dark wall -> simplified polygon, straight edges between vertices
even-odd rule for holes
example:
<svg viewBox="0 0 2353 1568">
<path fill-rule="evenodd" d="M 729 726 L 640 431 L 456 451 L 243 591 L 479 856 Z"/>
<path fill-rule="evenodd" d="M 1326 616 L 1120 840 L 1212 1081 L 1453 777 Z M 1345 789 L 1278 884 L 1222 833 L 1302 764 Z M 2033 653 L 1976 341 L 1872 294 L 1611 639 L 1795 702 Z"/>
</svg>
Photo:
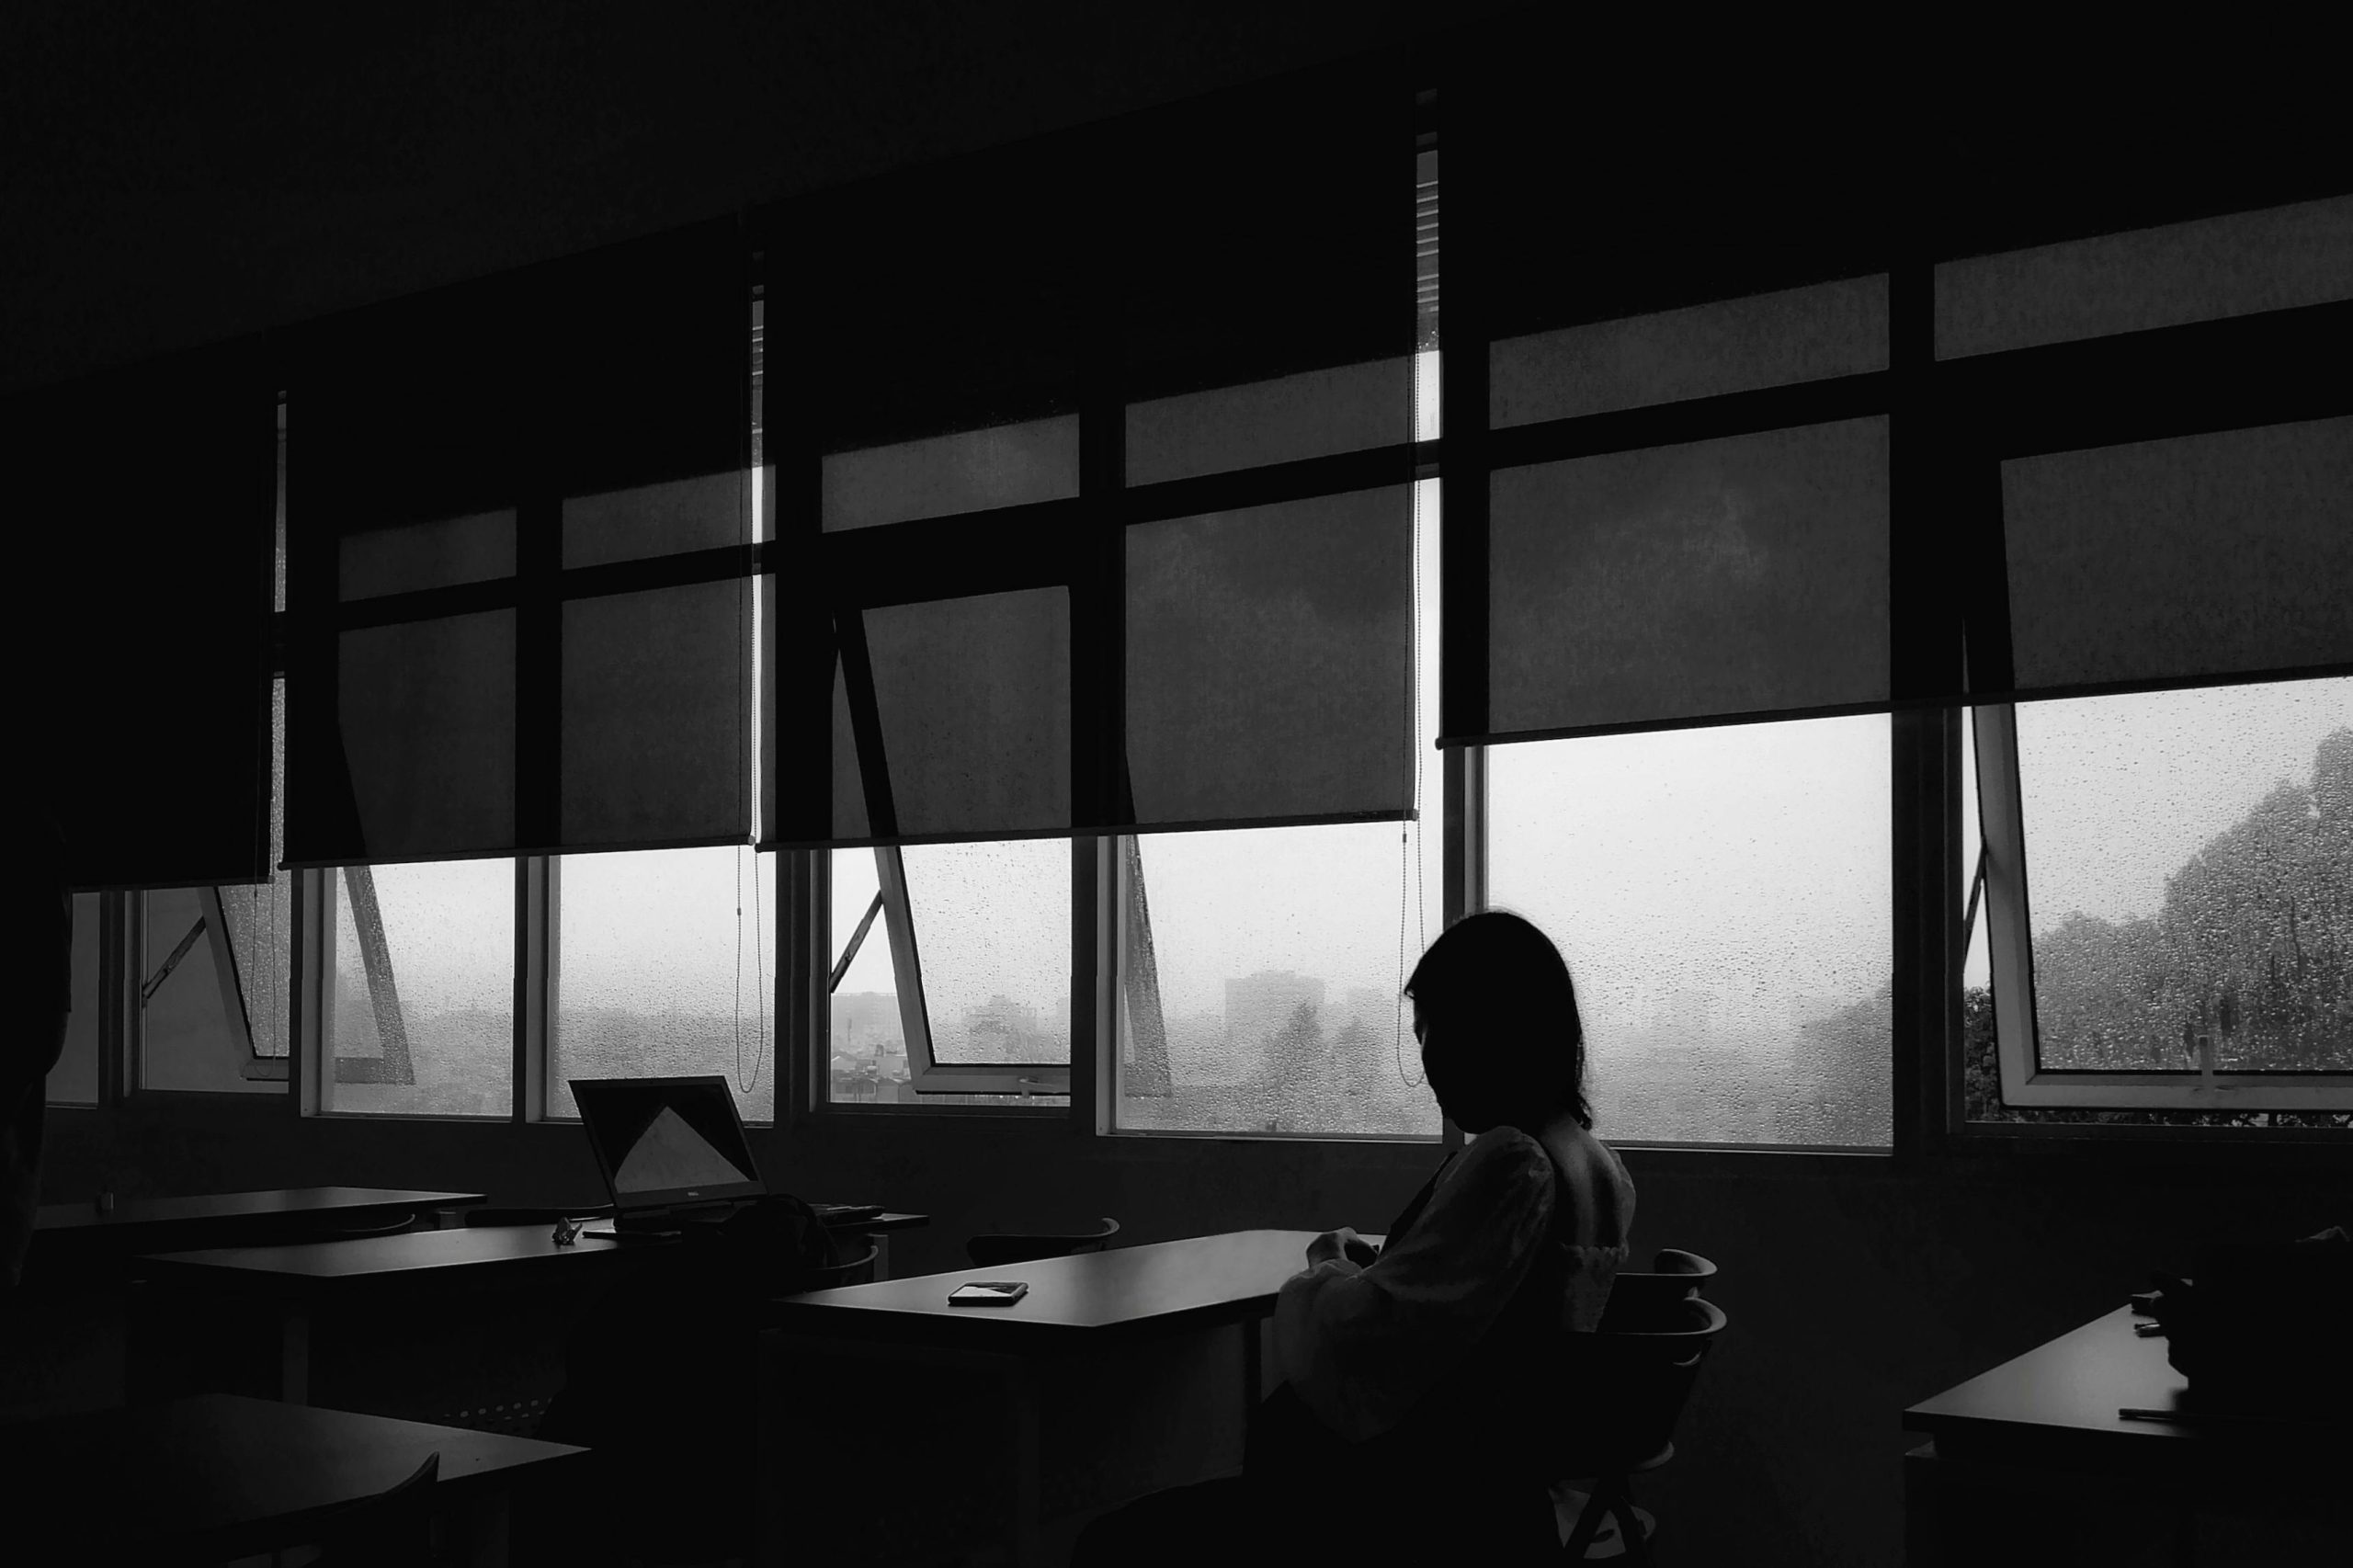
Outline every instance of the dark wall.
<svg viewBox="0 0 2353 1568">
<path fill-rule="evenodd" d="M 2157 1267 L 2185 1267 L 2193 1244 L 2214 1236 L 2288 1237 L 2353 1219 L 2347 1163 L 2290 1165 L 2251 1148 L 2203 1149 L 2153 1163 L 2128 1148 L 1931 1159 L 1909 1169 L 1880 1158 L 1632 1150 L 1638 1256 L 1674 1244 L 1711 1256 L 1722 1270 L 1713 1294 L 1732 1319 L 1677 1437 L 1677 1459 L 1650 1483 L 1643 1501 L 1665 1521 L 1670 1562 L 1892 1564 L 1901 1552 L 1903 1407 L 2115 1307 Z M 893 1239 L 894 1273 L 954 1269 L 973 1231 L 1113 1215 L 1135 1243 L 1233 1229 L 1381 1227 L 1437 1162 L 1429 1147 L 1161 1139 L 1075 1140 L 1063 1128 L 944 1118 L 832 1118 L 798 1130 L 754 1131 L 755 1152 L 773 1184 L 821 1199 L 877 1202 L 934 1215 L 933 1227 Z M 153 1097 L 119 1112 L 51 1111 L 51 1200 L 86 1199 L 106 1184 L 127 1195 L 324 1184 L 484 1190 L 499 1202 L 592 1201 L 602 1193 L 584 1137 L 575 1127 L 297 1119 L 285 1103 L 219 1096 Z"/>
<path fill-rule="evenodd" d="M 30 385 L 569 253 L 878 173 L 1399 42 L 1506 6 L 1469 0 L 1433 9 L 1381 0 L 1153 5 L 1097 0 L 702 0 L 691 5 L 163 6 L 110 0 L 17 0 L 0 18 L 0 390 Z"/>
</svg>

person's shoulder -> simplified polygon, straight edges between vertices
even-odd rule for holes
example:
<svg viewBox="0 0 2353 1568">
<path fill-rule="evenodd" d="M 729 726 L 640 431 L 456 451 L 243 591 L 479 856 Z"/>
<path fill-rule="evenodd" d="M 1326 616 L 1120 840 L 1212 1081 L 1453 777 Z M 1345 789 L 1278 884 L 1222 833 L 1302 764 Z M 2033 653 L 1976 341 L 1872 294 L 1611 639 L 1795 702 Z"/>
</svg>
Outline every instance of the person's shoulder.
<svg viewBox="0 0 2353 1568">
<path fill-rule="evenodd" d="M 1540 1141 L 1517 1126 L 1501 1125 L 1479 1133 L 1465 1148 L 1456 1162 L 1457 1180 L 1466 1186 L 1490 1186 L 1525 1183 L 1550 1187 L 1553 1176 L 1553 1163 Z"/>
</svg>

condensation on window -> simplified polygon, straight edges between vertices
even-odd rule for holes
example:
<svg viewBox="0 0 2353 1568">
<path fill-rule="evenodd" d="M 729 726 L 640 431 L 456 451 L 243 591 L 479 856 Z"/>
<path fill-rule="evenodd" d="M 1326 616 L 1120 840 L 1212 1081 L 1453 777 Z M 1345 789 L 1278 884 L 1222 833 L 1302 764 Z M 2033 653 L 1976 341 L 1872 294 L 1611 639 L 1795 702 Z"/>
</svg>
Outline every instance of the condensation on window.
<svg viewBox="0 0 2353 1568">
<path fill-rule="evenodd" d="M 2040 1063 L 2046 1070 L 2353 1071 L 2353 679 L 2323 679 L 2019 705 L 2017 723 Z"/>
<path fill-rule="evenodd" d="M 1014 1063 L 1066 1064 L 1070 1059 L 1071 845 L 1064 839 L 1029 840 L 909 846 L 901 851 L 934 1061 L 943 1066 Z"/>
<path fill-rule="evenodd" d="M 332 1072 L 322 1087 L 327 1108 L 336 1111 L 506 1118 L 512 1114 L 515 863 L 510 859 L 347 868 L 333 873 L 335 935 L 324 1013 Z"/>
<path fill-rule="evenodd" d="M 552 863 L 557 919 L 547 1114 L 577 1116 L 569 1079 L 719 1074 L 728 1079 L 745 1120 L 773 1121 L 776 1098 L 772 1017 L 777 939 L 777 858 L 737 845 L 701 848 L 572 856 Z"/>
<path fill-rule="evenodd" d="M 1561 947 L 1578 993 L 1597 1132 L 1606 1140 L 1882 1147 L 1892 1142 L 1892 896 L 1888 719 L 1869 716 L 1514 744 L 1489 753 L 1489 903 L 1527 915 Z"/>
</svg>

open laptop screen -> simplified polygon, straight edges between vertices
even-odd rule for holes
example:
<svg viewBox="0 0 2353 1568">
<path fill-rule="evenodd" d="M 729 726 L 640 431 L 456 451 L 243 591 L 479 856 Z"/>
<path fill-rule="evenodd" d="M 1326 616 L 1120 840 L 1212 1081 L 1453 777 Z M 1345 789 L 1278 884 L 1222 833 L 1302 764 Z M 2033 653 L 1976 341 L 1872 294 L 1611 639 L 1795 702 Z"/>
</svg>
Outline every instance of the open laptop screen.
<svg viewBox="0 0 2353 1568">
<path fill-rule="evenodd" d="M 595 1154 L 619 1210 L 759 1196 L 765 1193 L 725 1078 L 716 1074 L 696 1077 L 570 1080 Z"/>
</svg>

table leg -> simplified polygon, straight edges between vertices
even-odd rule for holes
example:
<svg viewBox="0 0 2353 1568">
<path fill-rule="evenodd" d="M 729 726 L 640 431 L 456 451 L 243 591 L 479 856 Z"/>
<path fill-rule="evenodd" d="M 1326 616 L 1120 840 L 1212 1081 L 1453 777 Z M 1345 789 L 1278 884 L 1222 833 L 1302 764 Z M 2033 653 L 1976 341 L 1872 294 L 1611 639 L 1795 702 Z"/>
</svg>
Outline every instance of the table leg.
<svg viewBox="0 0 2353 1568">
<path fill-rule="evenodd" d="M 307 1405 L 310 1398 L 311 1321 L 308 1306 L 292 1302 L 282 1309 L 280 1324 L 280 1401 L 288 1404 Z"/>
<path fill-rule="evenodd" d="M 508 1568 L 511 1548 L 511 1499 L 507 1489 L 501 1488 L 468 1500 L 442 1516 L 447 1560 L 473 1568 Z"/>
<path fill-rule="evenodd" d="M 1013 1464 L 1008 1538 L 1014 1562 L 1021 1568 L 1036 1568 L 1043 1562 L 1040 1540 L 1041 1482 L 1040 1418 L 1038 1382 L 1027 1361 L 1009 1358 L 1004 1364 L 1009 1397 Z"/>
<path fill-rule="evenodd" d="M 1243 1385 L 1245 1430 L 1265 1393 L 1263 1358 L 1263 1320 L 1256 1318 L 1246 1319 L 1239 1325 L 1242 1334 Z"/>
</svg>

